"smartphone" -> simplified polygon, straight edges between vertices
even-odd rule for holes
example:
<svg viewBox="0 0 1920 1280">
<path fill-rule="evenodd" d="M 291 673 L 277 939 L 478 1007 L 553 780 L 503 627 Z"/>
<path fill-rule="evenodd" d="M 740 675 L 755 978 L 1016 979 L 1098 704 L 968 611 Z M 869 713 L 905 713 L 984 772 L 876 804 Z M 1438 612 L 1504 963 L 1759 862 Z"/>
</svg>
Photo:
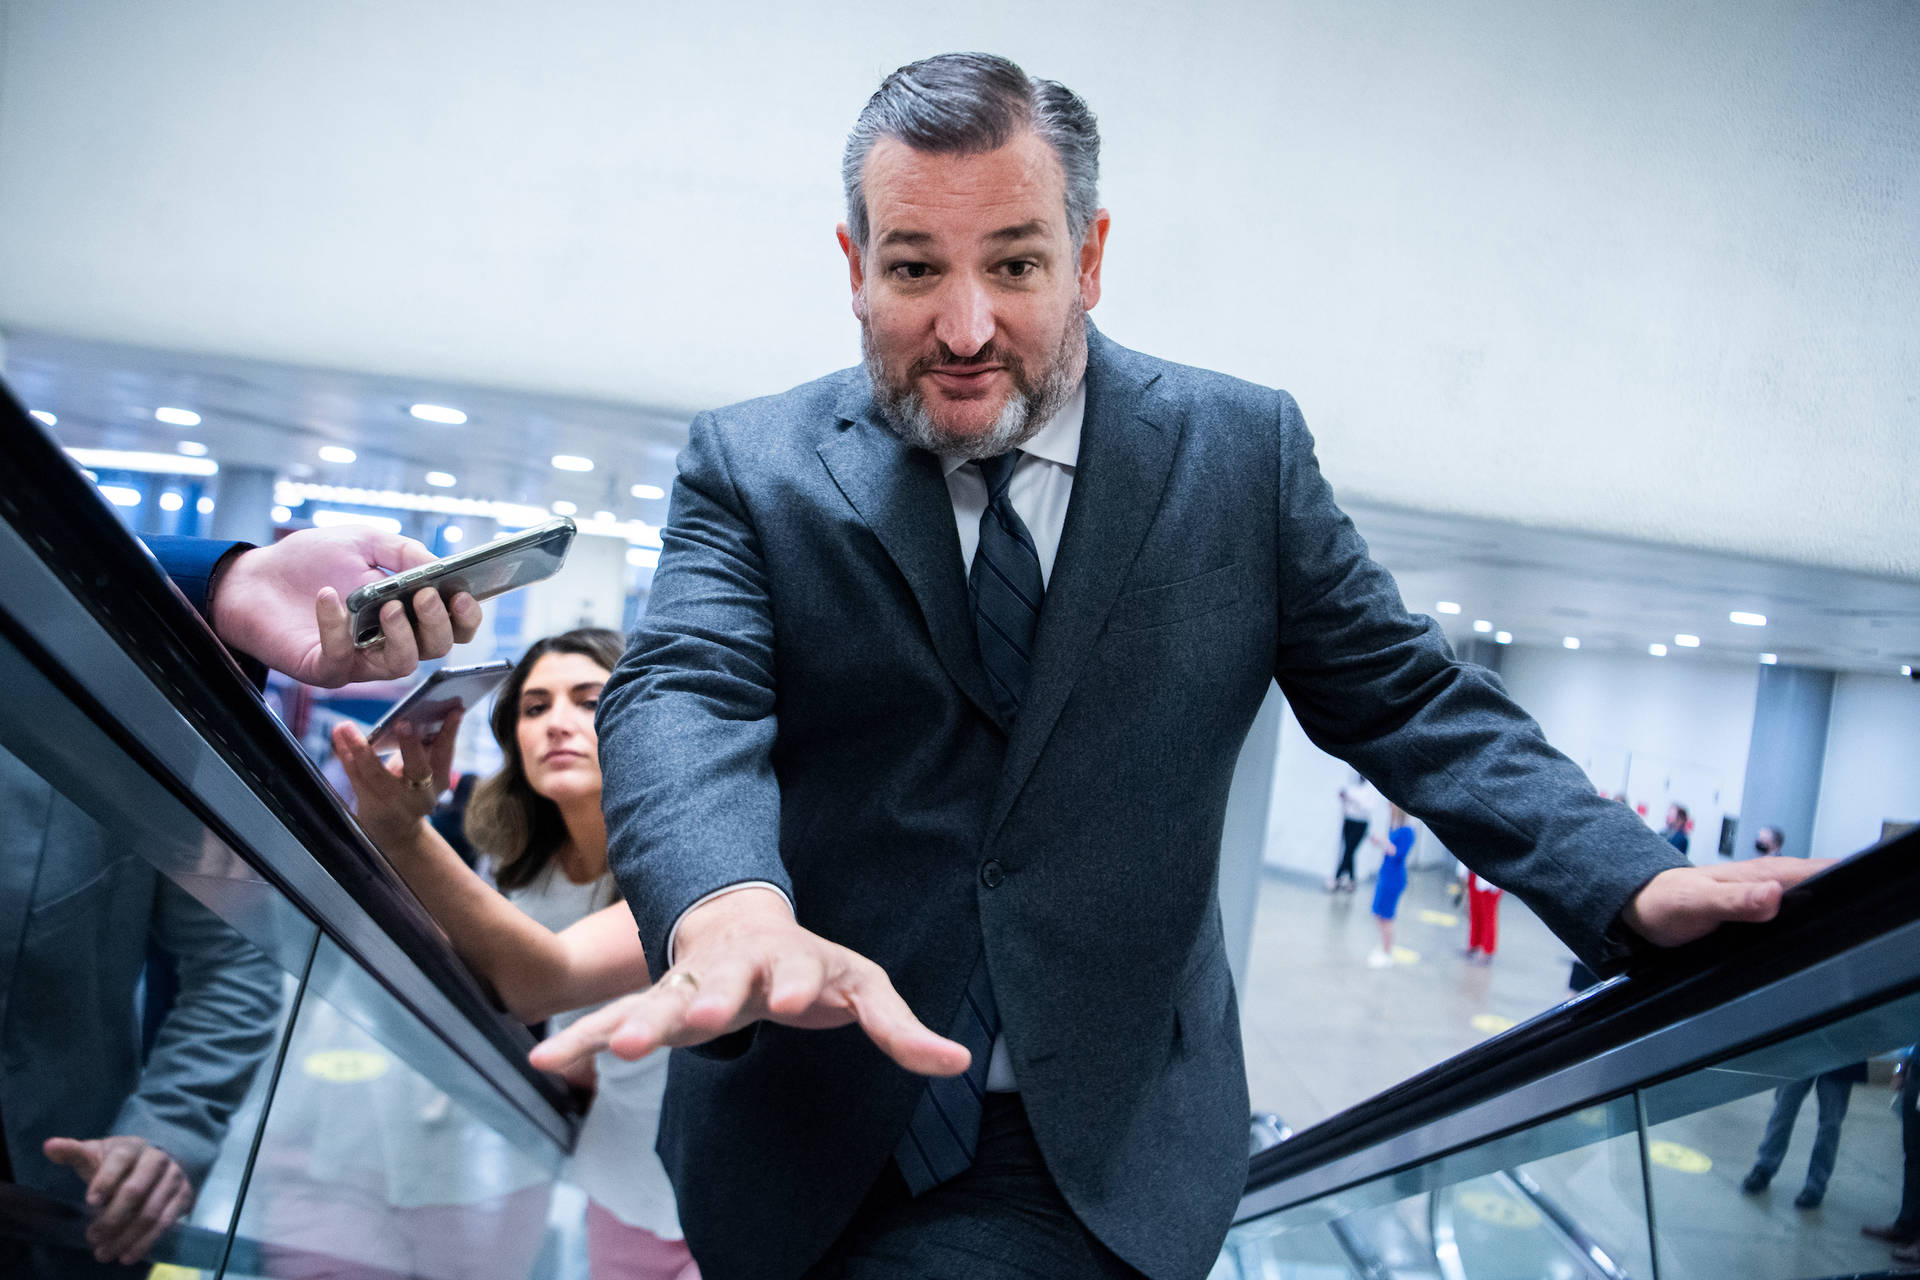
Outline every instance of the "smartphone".
<svg viewBox="0 0 1920 1280">
<path fill-rule="evenodd" d="M 368 743 L 379 750 L 383 745 L 399 745 L 393 727 L 402 719 L 409 719 L 420 728 L 423 744 L 431 745 L 453 709 L 472 710 L 506 679 L 514 664 L 502 659 L 476 665 L 437 669 L 390 708 L 368 733 Z"/>
<path fill-rule="evenodd" d="M 398 600 L 405 608 L 409 624 L 416 622 L 411 599 L 422 587 L 434 586 L 445 601 L 463 590 L 479 601 L 550 577 L 561 569 L 577 529 L 573 521 L 563 517 L 397 574 L 355 590 L 345 602 L 351 616 L 356 647 L 367 648 L 383 643 L 378 612 L 389 600 Z"/>
</svg>

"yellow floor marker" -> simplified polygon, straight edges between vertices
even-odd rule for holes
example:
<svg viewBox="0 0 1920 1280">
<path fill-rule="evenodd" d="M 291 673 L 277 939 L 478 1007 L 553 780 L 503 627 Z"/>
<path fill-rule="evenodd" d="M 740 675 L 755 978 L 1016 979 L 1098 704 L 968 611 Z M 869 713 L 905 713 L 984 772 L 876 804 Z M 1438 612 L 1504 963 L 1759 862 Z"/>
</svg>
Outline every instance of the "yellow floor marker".
<svg viewBox="0 0 1920 1280">
<path fill-rule="evenodd" d="M 1411 965 L 1419 963 L 1420 959 L 1419 953 L 1409 948 L 1397 945 L 1393 948 L 1392 957 L 1396 964 Z"/>
<path fill-rule="evenodd" d="M 1483 1013 L 1472 1016 L 1469 1024 L 1476 1030 L 1486 1034 L 1499 1034 L 1515 1025 L 1514 1020 L 1496 1014 Z"/>
<path fill-rule="evenodd" d="M 1477 1218 L 1494 1225 L 1511 1229 L 1526 1230 L 1538 1227 L 1542 1223 L 1541 1215 L 1533 1207 L 1506 1195 L 1491 1190 L 1473 1189 L 1459 1192 L 1458 1201 L 1462 1208 Z"/>
<path fill-rule="evenodd" d="M 1420 920 L 1426 924 L 1443 927 L 1457 927 L 1459 920 L 1457 915 L 1441 911 L 1422 908 L 1418 913 Z"/>
<path fill-rule="evenodd" d="M 383 1054 L 369 1051 L 346 1049 L 316 1051 L 304 1058 L 303 1067 L 307 1075 L 333 1083 L 358 1083 L 375 1079 L 385 1074 L 389 1067 L 389 1059 Z"/>
<path fill-rule="evenodd" d="M 149 1272 L 146 1280 L 200 1280 L 203 1274 L 200 1270 L 172 1264 L 156 1264 Z"/>
<path fill-rule="evenodd" d="M 1658 1140 L 1650 1143 L 1648 1149 L 1649 1158 L 1656 1164 L 1680 1172 L 1694 1174 L 1704 1173 L 1712 1169 L 1712 1160 L 1703 1153 L 1670 1141 Z"/>
</svg>

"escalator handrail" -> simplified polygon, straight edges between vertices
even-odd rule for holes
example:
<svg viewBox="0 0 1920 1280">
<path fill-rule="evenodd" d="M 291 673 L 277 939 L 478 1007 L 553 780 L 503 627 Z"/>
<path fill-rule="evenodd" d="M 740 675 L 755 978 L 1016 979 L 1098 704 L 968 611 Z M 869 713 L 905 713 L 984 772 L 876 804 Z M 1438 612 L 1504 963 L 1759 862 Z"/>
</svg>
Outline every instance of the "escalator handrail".
<svg viewBox="0 0 1920 1280">
<path fill-rule="evenodd" d="M 386 865 L 317 770 L 272 713 L 235 660 L 159 569 L 148 552 L 109 511 L 82 473 L 0 381 L 0 436 L 10 473 L 0 488 L 0 521 L 4 521 L 176 711 L 461 1015 L 506 1064 L 563 1117 L 578 1111 L 571 1094 L 525 1061 L 532 1040 L 526 1029 L 504 1014 L 447 943 L 421 904 Z M 42 651 L 41 665 L 92 718 L 267 880 L 302 908 L 348 954 L 365 961 L 351 933 L 337 928 L 190 789 L 183 786 L 114 716 Z M 431 1026 L 433 1020 L 372 964 L 367 970 Z M 18 634 L 25 647 L 41 647 Z"/>
<path fill-rule="evenodd" d="M 1414 1140 L 1429 1126 L 1699 1016 L 1910 925 L 1920 902 L 1920 832 L 1909 832 L 1845 859 L 1787 892 L 1778 918 L 1765 924 L 1727 925 L 1687 947 L 1639 952 L 1627 973 L 1257 1153 L 1250 1162 L 1248 1196 L 1391 1142 L 1395 1154 L 1368 1177 L 1411 1167 L 1445 1153 Z M 1847 991 L 1820 1020 L 1920 987 L 1920 954 L 1910 964 L 1876 973 L 1873 991 Z M 1512 1116 L 1504 1131 L 1518 1130 L 1603 1098 L 1569 1100 L 1545 1113 Z M 1767 1040 L 1788 1038 L 1808 1018 L 1771 1028 Z M 1692 1069 L 1675 1065 L 1633 1085 L 1638 1088 Z"/>
</svg>

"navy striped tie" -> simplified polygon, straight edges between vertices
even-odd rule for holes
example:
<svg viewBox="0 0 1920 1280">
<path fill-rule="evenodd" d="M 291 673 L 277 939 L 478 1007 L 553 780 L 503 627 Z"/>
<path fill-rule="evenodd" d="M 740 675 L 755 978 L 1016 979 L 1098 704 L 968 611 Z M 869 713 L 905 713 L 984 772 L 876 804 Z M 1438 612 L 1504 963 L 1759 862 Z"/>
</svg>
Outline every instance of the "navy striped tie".
<svg viewBox="0 0 1920 1280">
<path fill-rule="evenodd" d="M 1008 490 L 1018 454 L 1010 453 L 979 462 L 989 492 L 968 581 L 980 655 L 1006 720 L 1012 721 L 1027 687 L 1044 588 L 1037 552 L 1030 534 L 1011 504 Z M 948 1038 L 967 1046 L 973 1058 L 962 1076 L 929 1079 L 904 1136 L 896 1148 L 895 1158 L 911 1193 L 916 1196 L 965 1170 L 972 1163 L 977 1146 L 991 1048 L 1000 1030 L 1000 1020 L 984 955 L 976 963 Z"/>
</svg>

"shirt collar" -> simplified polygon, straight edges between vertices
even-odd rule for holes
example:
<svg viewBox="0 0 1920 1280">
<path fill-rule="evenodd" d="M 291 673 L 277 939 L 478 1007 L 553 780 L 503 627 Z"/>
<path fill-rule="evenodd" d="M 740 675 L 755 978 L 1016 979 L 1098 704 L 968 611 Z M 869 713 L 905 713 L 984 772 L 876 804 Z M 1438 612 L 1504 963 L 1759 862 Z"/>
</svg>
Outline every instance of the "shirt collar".
<svg viewBox="0 0 1920 1280">
<path fill-rule="evenodd" d="M 1086 405 L 1086 389 L 1084 375 L 1066 403 L 1035 435 L 1019 447 L 1019 451 L 1070 469 L 1076 468 Z M 970 460 L 941 455 L 943 475 L 950 475 Z"/>
</svg>

